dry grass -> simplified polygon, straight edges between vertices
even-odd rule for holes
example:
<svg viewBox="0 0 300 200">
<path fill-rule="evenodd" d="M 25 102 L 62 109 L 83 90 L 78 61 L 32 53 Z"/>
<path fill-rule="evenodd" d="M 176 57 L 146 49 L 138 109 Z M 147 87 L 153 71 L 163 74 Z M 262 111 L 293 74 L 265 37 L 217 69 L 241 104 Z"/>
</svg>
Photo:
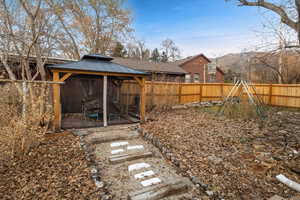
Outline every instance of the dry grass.
<svg viewBox="0 0 300 200">
<path fill-rule="evenodd" d="M 50 87 L 48 85 L 34 84 L 28 85 L 28 94 L 26 97 L 26 103 L 18 91 L 15 83 L 7 83 L 0 86 L 0 135 L 0 142 L 1 158 L 13 158 L 27 154 L 31 148 L 38 145 L 40 139 L 44 134 L 47 129 L 52 116 L 52 107 L 49 103 L 49 91 Z"/>
</svg>

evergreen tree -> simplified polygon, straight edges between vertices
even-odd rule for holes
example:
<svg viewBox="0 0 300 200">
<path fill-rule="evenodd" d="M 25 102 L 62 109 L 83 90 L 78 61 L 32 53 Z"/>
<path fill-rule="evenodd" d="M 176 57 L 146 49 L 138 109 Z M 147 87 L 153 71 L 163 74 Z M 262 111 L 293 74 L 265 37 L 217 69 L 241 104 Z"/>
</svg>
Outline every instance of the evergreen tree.
<svg viewBox="0 0 300 200">
<path fill-rule="evenodd" d="M 151 57 L 151 61 L 155 62 L 159 62 L 160 60 L 160 56 L 159 52 L 157 48 L 155 48 L 152 52 Z"/>
<path fill-rule="evenodd" d="M 163 51 L 161 57 L 161 62 L 168 62 L 168 57 L 165 51 Z"/>
<path fill-rule="evenodd" d="M 113 57 L 124 57 L 125 55 L 126 50 L 125 50 L 123 45 L 119 42 L 117 42 L 115 48 L 113 50 Z"/>
</svg>

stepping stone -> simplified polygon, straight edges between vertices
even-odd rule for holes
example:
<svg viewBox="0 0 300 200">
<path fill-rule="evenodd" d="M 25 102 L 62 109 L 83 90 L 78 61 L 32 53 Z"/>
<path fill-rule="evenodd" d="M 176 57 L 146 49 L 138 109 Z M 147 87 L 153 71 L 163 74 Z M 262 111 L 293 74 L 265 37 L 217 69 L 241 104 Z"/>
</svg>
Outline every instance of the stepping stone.
<svg viewBox="0 0 300 200">
<path fill-rule="evenodd" d="M 171 179 L 165 182 L 158 185 L 152 186 L 142 189 L 138 191 L 129 193 L 128 198 L 130 200 L 158 200 L 172 195 L 176 195 L 176 194 L 185 192 L 188 190 L 190 183 L 187 178 L 184 178 L 180 179 Z"/>
<path fill-rule="evenodd" d="M 125 149 L 115 149 L 117 150 L 113 150 L 112 149 L 111 154 L 117 154 L 125 151 L 123 150 Z"/>
<path fill-rule="evenodd" d="M 128 170 L 129 172 L 135 170 L 139 170 L 143 168 L 148 168 L 151 166 L 149 164 L 145 163 L 135 163 L 137 164 L 133 164 L 128 166 Z"/>
<path fill-rule="evenodd" d="M 144 149 L 144 146 L 142 145 L 138 145 L 134 146 L 127 146 L 127 150 L 131 150 L 140 149 Z"/>
<path fill-rule="evenodd" d="M 125 146 L 129 144 L 127 141 L 123 141 L 125 142 L 119 142 L 111 143 L 110 146 L 113 147 Z"/>
<path fill-rule="evenodd" d="M 136 179 L 142 179 L 146 177 L 153 176 L 155 173 L 151 170 L 149 171 L 144 172 L 137 174 L 135 174 L 134 177 Z"/>
<path fill-rule="evenodd" d="M 90 144 L 94 144 L 105 143 L 115 141 L 126 140 L 135 139 L 139 137 L 139 134 L 134 132 L 135 133 L 121 132 L 123 133 L 113 134 L 109 134 L 95 133 L 91 135 L 86 136 L 85 141 Z"/>
<path fill-rule="evenodd" d="M 162 182 L 161 181 L 159 178 L 151 178 L 153 179 L 149 179 L 141 182 L 142 186 L 144 187 L 151 186 Z"/>
<path fill-rule="evenodd" d="M 152 152 L 148 152 L 144 153 L 128 154 L 112 156 L 109 159 L 110 163 L 115 164 L 127 161 L 137 160 L 136 159 L 151 157 L 152 156 Z"/>
</svg>

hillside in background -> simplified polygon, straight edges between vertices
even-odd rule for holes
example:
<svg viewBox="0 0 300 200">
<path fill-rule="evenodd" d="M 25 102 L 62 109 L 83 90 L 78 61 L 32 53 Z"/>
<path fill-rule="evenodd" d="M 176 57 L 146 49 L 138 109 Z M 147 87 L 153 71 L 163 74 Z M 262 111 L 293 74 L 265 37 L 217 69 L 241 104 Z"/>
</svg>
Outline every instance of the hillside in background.
<svg viewBox="0 0 300 200">
<path fill-rule="evenodd" d="M 211 59 L 215 65 L 219 67 L 226 73 L 230 76 L 229 71 L 231 71 L 231 73 L 240 74 L 239 77 L 242 77 L 243 79 L 247 79 L 253 82 L 278 83 L 279 78 L 279 74 L 278 76 L 279 68 L 280 52 L 248 52 L 244 53 L 240 53 L 230 54 L 216 58 Z M 294 51 L 286 51 L 282 59 L 283 66 L 281 74 L 283 83 L 298 83 L 300 80 L 300 56 L 299 52 Z M 232 77 L 230 77 L 231 81 Z"/>
<path fill-rule="evenodd" d="M 248 66 L 248 62 L 259 53 L 255 52 L 249 52 L 245 53 L 239 53 L 229 54 L 216 58 L 212 58 L 211 60 L 217 63 L 217 66 L 221 68 L 224 72 L 227 72 L 229 69 L 237 73 L 245 73 L 246 71 L 246 66 Z"/>
</svg>

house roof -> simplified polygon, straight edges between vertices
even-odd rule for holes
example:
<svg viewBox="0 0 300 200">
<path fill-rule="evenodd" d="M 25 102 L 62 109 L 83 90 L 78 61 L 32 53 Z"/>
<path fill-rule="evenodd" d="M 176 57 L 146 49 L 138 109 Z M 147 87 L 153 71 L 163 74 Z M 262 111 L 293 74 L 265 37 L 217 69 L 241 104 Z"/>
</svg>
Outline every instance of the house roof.
<svg viewBox="0 0 300 200">
<path fill-rule="evenodd" d="M 124 65 L 133 69 L 149 72 L 157 72 L 171 74 L 186 74 L 186 70 L 185 72 L 178 64 L 173 62 L 172 64 L 171 62 L 165 63 L 160 62 L 158 63 L 152 62 L 139 60 L 126 58 L 114 58 L 113 62 L 117 64 Z"/>
<path fill-rule="evenodd" d="M 216 71 L 217 69 L 221 74 L 225 75 L 224 71 L 220 68 L 218 67 L 216 67 Z"/>
<path fill-rule="evenodd" d="M 197 54 L 199 55 L 191 56 L 190 56 L 186 58 L 179 60 L 178 60 L 174 62 L 180 66 L 184 65 L 184 64 L 193 60 L 199 57 L 203 57 L 205 59 L 209 62 L 210 62 L 212 61 L 203 54 Z"/>
<path fill-rule="evenodd" d="M 84 55 L 80 61 L 70 62 L 61 64 L 49 65 L 48 68 L 57 69 L 78 70 L 84 71 L 103 72 L 118 73 L 129 74 L 146 75 L 147 73 L 130 68 L 110 61 L 114 58 L 105 56 L 98 54 L 91 54 L 89 55 Z"/>
</svg>

